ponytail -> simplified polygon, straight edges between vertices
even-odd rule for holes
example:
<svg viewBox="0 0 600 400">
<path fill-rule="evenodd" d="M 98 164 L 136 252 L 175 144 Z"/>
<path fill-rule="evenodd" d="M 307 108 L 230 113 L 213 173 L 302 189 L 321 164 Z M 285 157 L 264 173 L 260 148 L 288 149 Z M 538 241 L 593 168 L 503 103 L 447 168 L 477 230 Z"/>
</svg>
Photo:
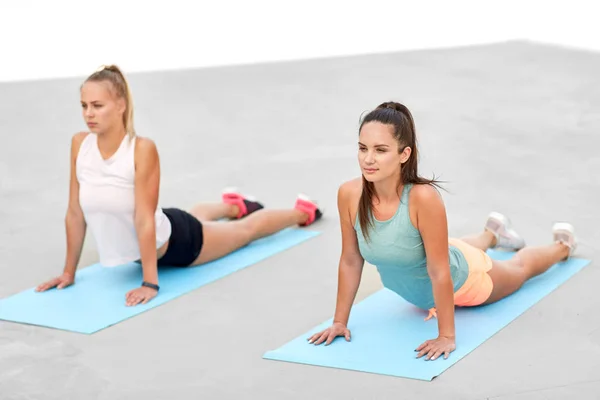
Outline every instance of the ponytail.
<svg viewBox="0 0 600 400">
<path fill-rule="evenodd" d="M 372 111 L 365 116 L 360 125 L 359 132 L 365 124 L 373 121 L 392 126 L 393 130 L 393 135 L 398 143 L 398 151 L 401 152 L 407 147 L 411 147 L 411 153 L 409 158 L 401 167 L 401 184 L 430 184 L 439 188 L 439 181 L 432 179 L 428 179 L 421 177 L 418 173 L 418 156 L 415 124 L 412 115 L 406 106 L 402 104 L 394 102 L 384 102 L 378 106 Z M 365 238 L 369 238 L 369 227 L 373 227 L 373 215 L 372 210 L 373 198 L 377 196 L 373 183 L 366 180 L 363 175 L 362 180 L 362 191 L 359 203 L 358 216 L 361 229 Z"/>
<path fill-rule="evenodd" d="M 126 108 L 123 114 L 123 125 L 130 139 L 134 138 L 136 134 L 134 126 L 134 110 L 132 97 L 128 82 L 119 67 L 115 65 L 104 65 L 88 77 L 85 82 L 92 81 L 98 82 L 101 81 L 110 81 L 116 91 L 118 96 L 124 99 L 126 104 Z"/>
</svg>

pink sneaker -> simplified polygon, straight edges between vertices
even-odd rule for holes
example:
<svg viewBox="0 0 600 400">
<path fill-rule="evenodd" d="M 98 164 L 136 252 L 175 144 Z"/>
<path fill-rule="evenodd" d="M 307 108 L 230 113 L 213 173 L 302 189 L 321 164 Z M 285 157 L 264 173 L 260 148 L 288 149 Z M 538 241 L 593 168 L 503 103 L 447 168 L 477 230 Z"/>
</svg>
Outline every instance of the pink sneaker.
<svg viewBox="0 0 600 400">
<path fill-rule="evenodd" d="M 264 208 L 264 206 L 249 196 L 245 196 L 239 192 L 236 188 L 228 188 L 223 191 L 222 196 L 222 201 L 227 204 L 230 204 L 238 206 L 239 212 L 235 219 L 242 218 L 254 212 Z"/>
<path fill-rule="evenodd" d="M 300 226 L 306 226 L 310 225 L 322 217 L 322 213 L 318 207 L 317 203 L 305 195 L 299 194 L 296 200 L 295 209 L 296 209 L 308 214 L 309 218 L 304 224 L 300 224 Z"/>
</svg>

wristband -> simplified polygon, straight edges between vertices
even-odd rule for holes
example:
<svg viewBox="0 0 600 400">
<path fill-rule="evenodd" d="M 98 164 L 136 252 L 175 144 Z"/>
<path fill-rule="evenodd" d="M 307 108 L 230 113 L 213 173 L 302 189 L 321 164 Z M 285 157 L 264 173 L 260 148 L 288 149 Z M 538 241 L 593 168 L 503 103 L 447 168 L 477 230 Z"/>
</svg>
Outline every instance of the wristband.
<svg viewBox="0 0 600 400">
<path fill-rule="evenodd" d="M 158 292 L 159 290 L 159 286 L 155 284 L 149 283 L 144 281 L 141 286 L 146 287 L 152 288 Z"/>
</svg>

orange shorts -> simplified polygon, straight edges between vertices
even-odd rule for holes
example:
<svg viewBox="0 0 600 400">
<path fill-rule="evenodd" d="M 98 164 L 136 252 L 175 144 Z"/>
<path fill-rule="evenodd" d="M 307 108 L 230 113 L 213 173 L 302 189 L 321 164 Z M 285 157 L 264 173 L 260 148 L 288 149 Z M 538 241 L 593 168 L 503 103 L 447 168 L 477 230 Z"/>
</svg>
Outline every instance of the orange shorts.
<svg viewBox="0 0 600 400">
<path fill-rule="evenodd" d="M 449 244 L 459 249 L 465 258 L 469 267 L 469 271 L 468 276 L 462 287 L 454 294 L 455 306 L 476 306 L 481 304 L 487 300 L 492 292 L 493 286 L 492 280 L 488 273 L 492 268 L 492 260 L 485 252 L 459 239 L 449 238 Z"/>
</svg>

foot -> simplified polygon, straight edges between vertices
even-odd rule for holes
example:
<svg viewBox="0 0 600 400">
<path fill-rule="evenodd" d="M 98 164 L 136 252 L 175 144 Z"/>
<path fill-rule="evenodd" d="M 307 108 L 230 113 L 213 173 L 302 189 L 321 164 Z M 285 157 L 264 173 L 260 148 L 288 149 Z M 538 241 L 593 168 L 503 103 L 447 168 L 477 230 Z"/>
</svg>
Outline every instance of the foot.
<svg viewBox="0 0 600 400">
<path fill-rule="evenodd" d="M 239 211 L 235 218 L 238 219 L 242 218 L 254 212 L 264 208 L 264 206 L 249 196 L 242 195 L 236 188 L 228 188 L 223 191 L 222 195 L 222 199 L 224 203 L 234 205 L 238 207 Z"/>
<path fill-rule="evenodd" d="M 574 232 L 574 227 L 569 223 L 564 222 L 554 223 L 552 230 L 553 234 L 553 240 L 557 243 L 563 244 L 569 248 L 569 254 L 563 261 L 568 259 L 572 255 L 575 250 L 577 246 L 577 241 Z"/>
<path fill-rule="evenodd" d="M 296 209 L 305 213 L 308 215 L 307 221 L 299 225 L 301 226 L 306 226 L 310 225 L 322 217 L 322 213 L 318 207 L 317 203 L 306 196 L 300 193 L 296 199 L 295 208 Z"/>
<path fill-rule="evenodd" d="M 491 212 L 489 215 L 485 225 L 485 229 L 493 234 L 496 238 L 496 242 L 493 248 L 501 248 L 509 250 L 517 251 L 525 247 L 525 240 L 512 228 L 510 220 L 505 216 L 497 212 Z"/>
</svg>

